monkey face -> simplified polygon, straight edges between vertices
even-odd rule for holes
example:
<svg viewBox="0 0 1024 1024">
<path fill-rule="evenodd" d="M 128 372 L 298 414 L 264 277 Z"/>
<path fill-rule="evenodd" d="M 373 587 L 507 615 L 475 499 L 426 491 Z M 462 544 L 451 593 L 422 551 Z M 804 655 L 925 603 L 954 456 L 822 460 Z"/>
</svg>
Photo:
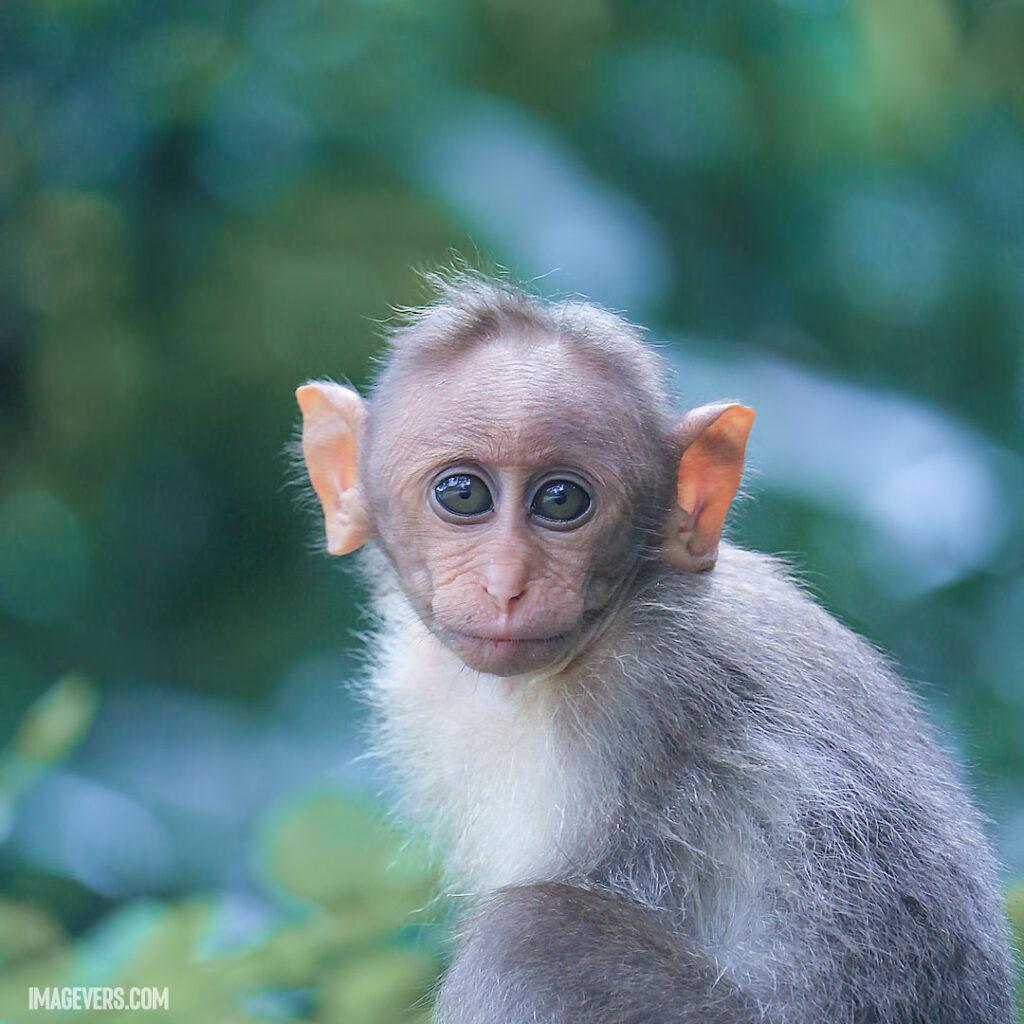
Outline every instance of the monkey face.
<svg viewBox="0 0 1024 1024">
<path fill-rule="evenodd" d="M 549 344 L 527 354 L 488 350 L 473 352 L 378 416 L 363 478 L 376 533 L 397 569 L 404 590 L 427 627 L 471 668 L 503 677 L 551 668 L 570 659 L 580 651 L 639 557 L 628 514 L 631 506 L 624 477 L 618 470 L 623 438 L 607 436 L 594 394 L 601 384 L 589 381 L 586 388 L 565 386 L 581 371 L 564 366 L 565 356 Z M 444 415 L 431 408 L 434 395 Z"/>
<path fill-rule="evenodd" d="M 571 656 L 608 599 L 604 573 L 594 568 L 608 553 L 608 524 L 615 516 L 615 500 L 577 465 L 570 467 L 564 461 L 540 467 L 500 464 L 485 459 L 461 459 L 457 464 L 442 466 L 416 502 L 409 503 L 419 514 L 394 521 L 381 533 L 417 610 L 431 630 L 471 668 L 504 676 L 546 668 Z"/>
</svg>

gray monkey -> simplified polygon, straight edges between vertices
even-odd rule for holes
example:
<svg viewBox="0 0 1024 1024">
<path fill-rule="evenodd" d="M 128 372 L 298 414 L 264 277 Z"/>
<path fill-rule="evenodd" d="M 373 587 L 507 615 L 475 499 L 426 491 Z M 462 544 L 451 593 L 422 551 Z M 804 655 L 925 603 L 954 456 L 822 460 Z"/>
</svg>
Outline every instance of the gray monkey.
<svg viewBox="0 0 1024 1024">
<path fill-rule="evenodd" d="M 721 542 L 723 520 L 739 485 L 753 412 L 738 404 L 705 405 L 674 421 L 663 362 L 634 326 L 587 302 L 544 302 L 502 281 L 466 275 L 437 281 L 438 298 L 395 330 L 370 397 L 326 381 L 300 387 L 305 465 L 322 507 L 328 551 L 339 556 L 361 548 L 379 622 L 368 691 L 376 709 L 380 748 L 397 774 L 399 810 L 436 839 L 452 885 L 472 896 L 435 1006 L 438 1024 L 1011 1024 L 1013 966 L 993 857 L 964 789 L 910 693 L 883 656 L 819 608 L 774 560 Z"/>
</svg>

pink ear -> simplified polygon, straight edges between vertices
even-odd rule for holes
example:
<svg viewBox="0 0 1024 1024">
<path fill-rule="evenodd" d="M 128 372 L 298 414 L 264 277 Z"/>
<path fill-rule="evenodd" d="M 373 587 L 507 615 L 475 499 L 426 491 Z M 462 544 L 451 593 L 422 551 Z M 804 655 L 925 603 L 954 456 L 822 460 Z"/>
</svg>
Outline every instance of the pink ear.
<svg viewBox="0 0 1024 1024">
<path fill-rule="evenodd" d="M 724 520 L 741 481 L 747 440 L 755 415 L 753 409 L 737 404 L 718 404 L 698 408 L 685 416 L 675 431 L 676 441 L 684 448 L 679 465 L 677 484 L 677 511 L 671 518 L 663 555 L 673 566 L 690 571 L 701 571 L 711 568 L 715 563 Z"/>
<path fill-rule="evenodd" d="M 328 552 L 342 556 L 357 549 L 371 536 L 371 528 L 357 477 L 359 439 L 365 417 L 364 402 L 355 391 L 333 383 L 313 382 L 297 388 L 296 397 L 303 414 L 302 446 L 307 471 L 323 511 Z"/>
</svg>

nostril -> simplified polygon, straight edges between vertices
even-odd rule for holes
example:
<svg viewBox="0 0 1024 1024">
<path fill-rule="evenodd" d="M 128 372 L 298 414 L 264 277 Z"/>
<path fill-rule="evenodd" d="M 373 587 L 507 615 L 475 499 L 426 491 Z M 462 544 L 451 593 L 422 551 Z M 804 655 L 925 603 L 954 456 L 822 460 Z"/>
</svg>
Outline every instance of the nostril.
<svg viewBox="0 0 1024 1024">
<path fill-rule="evenodd" d="M 525 592 L 523 589 L 513 590 L 497 587 L 485 586 L 486 593 L 497 603 L 504 608 L 510 607 L 517 602 L 518 602 Z"/>
</svg>

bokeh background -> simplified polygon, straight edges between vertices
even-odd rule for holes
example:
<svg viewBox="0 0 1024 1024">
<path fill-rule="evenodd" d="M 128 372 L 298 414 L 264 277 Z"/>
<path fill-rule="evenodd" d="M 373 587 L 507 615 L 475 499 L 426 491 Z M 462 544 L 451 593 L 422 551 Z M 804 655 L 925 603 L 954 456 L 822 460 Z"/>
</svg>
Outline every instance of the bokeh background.
<svg viewBox="0 0 1024 1024">
<path fill-rule="evenodd" d="M 342 686 L 357 671 L 359 588 L 314 550 L 315 523 L 298 509 L 285 450 L 297 420 L 291 391 L 307 376 L 364 380 L 391 309 L 423 298 L 416 271 L 462 256 L 501 265 L 547 292 L 580 291 L 647 325 L 677 367 L 681 405 L 734 396 L 758 407 L 747 493 L 731 527 L 734 540 L 789 556 L 830 610 L 895 654 L 966 766 L 1005 866 L 1010 903 L 1024 914 L 1024 712 L 1024 6 L 1017 0 L 765 0 L 677 3 L 666 0 L 232 0 L 13 0 L 0 6 L 0 754 L 0 1020 L 45 1019 L 25 1012 L 27 984 L 149 984 L 171 987 L 171 1019 L 224 1022 L 275 1019 L 369 1022 L 416 1019 L 443 952 L 446 906 L 432 901 L 424 857 L 384 824 L 378 768 L 362 759 L 361 713 Z"/>
</svg>

